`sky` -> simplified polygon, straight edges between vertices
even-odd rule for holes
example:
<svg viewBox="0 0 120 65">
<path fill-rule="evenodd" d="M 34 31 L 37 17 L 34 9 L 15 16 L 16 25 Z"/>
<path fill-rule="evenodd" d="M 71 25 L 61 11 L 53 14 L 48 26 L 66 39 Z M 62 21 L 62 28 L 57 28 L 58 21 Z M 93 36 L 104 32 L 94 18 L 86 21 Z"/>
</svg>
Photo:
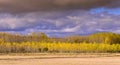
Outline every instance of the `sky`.
<svg viewBox="0 0 120 65">
<path fill-rule="evenodd" d="M 58 36 L 77 35 L 86 35 L 98 32 L 109 32 L 120 33 L 120 0 L 0 0 L 0 31 L 3 32 L 23 33 L 38 32 L 43 32 L 47 34 L 49 36 Z"/>
</svg>

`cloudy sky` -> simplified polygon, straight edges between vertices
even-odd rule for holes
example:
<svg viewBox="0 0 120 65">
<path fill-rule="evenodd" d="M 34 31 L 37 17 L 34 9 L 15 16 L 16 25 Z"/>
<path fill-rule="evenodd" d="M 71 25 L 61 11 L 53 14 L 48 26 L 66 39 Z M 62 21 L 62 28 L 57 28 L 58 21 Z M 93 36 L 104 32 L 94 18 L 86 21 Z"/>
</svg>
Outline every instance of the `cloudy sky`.
<svg viewBox="0 0 120 65">
<path fill-rule="evenodd" d="M 78 34 L 83 35 L 89 34 L 97 32 L 109 32 L 120 33 L 120 0 L 0 0 L 0 31 L 5 32 L 17 32 L 21 33 L 40 32 L 44 32 L 50 36 L 61 36 L 70 35 L 74 35 Z"/>
</svg>

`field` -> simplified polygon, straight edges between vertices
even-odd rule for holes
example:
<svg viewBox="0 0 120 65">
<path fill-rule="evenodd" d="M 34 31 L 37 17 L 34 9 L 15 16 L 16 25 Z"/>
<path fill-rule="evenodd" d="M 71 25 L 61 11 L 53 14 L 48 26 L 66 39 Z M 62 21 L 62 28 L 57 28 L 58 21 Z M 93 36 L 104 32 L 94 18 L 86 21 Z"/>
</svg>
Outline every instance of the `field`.
<svg viewBox="0 0 120 65">
<path fill-rule="evenodd" d="M 6 54 L 8 55 L 4 54 L 2 55 L 1 53 L 0 58 L 0 65 L 120 65 L 120 54 L 107 54 L 109 53 L 105 54 L 99 53 L 100 54 L 95 53 L 97 54 L 93 54 L 87 53 L 89 54 L 85 53 L 87 54 L 82 53 L 84 54 L 52 54 L 44 53 L 42 54 Z"/>
<path fill-rule="evenodd" d="M 42 38 L 40 34 L 38 35 L 33 34 L 29 36 L 15 35 L 14 33 L 13 35 L 9 34 L 4 34 L 2 33 L 0 37 L 1 37 L 0 42 L 0 65 L 120 65 L 120 43 L 119 38 L 120 40 L 120 35 L 116 34 L 104 33 L 95 35 L 97 34 L 95 34 L 91 36 L 84 36 L 86 37 L 81 36 L 77 37 L 59 38 L 49 38 L 45 36 L 42 32 Z"/>
</svg>

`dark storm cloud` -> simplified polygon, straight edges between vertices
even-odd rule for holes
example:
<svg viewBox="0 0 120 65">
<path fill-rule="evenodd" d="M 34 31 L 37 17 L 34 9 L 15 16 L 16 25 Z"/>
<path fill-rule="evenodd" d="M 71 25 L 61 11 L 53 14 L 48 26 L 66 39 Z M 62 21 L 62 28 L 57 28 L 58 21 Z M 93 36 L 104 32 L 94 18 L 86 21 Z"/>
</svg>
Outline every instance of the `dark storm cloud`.
<svg viewBox="0 0 120 65">
<path fill-rule="evenodd" d="M 65 10 L 72 9 L 70 10 L 77 9 L 88 9 L 96 7 L 100 7 L 104 6 L 109 7 L 118 7 L 120 6 L 119 3 L 120 5 L 120 0 L 0 0 L 0 11 L 3 12 L 29 12 L 40 11 L 45 10 L 43 11 L 56 10 Z"/>
</svg>

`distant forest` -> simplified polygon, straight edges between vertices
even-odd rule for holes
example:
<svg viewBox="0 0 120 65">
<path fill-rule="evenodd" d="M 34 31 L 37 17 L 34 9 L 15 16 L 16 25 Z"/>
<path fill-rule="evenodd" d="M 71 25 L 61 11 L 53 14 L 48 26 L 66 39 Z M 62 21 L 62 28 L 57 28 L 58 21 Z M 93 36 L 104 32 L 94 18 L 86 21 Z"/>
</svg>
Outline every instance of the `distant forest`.
<svg viewBox="0 0 120 65">
<path fill-rule="evenodd" d="M 0 40 L 4 41 L 5 42 L 11 42 L 9 43 L 15 42 L 19 43 L 24 42 L 50 42 L 48 43 L 57 42 L 63 42 L 67 43 L 65 42 L 70 43 L 83 43 L 81 42 L 90 43 L 103 43 L 116 44 L 120 44 L 120 34 L 117 34 L 109 32 L 101 32 L 85 36 L 75 35 L 76 36 L 72 35 L 74 36 L 69 36 L 62 38 L 53 37 L 49 37 L 44 33 L 40 32 L 36 33 L 32 33 L 28 35 L 17 34 L 11 33 L 7 33 L 1 32 L 0 35 Z"/>
<path fill-rule="evenodd" d="M 111 32 L 97 33 L 86 36 L 78 36 L 80 35 L 72 36 L 68 36 L 63 38 L 49 37 L 44 33 L 38 32 L 40 33 L 32 33 L 28 35 L 15 34 L 11 33 L 5 33 L 1 32 L 0 35 L 0 53 L 54 53 L 52 52 L 57 53 L 120 53 L 120 34 L 110 33 Z"/>
</svg>

